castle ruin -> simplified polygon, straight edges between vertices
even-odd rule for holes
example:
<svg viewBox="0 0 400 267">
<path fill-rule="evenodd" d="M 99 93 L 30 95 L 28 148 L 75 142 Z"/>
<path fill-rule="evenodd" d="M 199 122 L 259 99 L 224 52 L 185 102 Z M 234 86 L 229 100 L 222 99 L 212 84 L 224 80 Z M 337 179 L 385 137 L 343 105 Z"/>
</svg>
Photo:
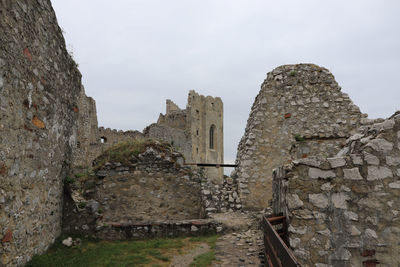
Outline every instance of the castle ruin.
<svg viewBox="0 0 400 267">
<path fill-rule="evenodd" d="M 399 264 L 400 204 L 400 115 L 396 113 L 386 120 L 369 120 L 343 92 L 328 69 L 311 64 L 286 65 L 277 68 L 268 74 L 253 105 L 244 135 L 238 147 L 237 166 L 233 177 L 224 178 L 222 168 L 199 170 L 183 166 L 183 161 L 195 163 L 223 163 L 223 105 L 220 98 L 204 97 L 190 90 L 186 110 L 167 100 L 166 114 L 161 114 L 157 122 L 142 131 L 119 131 L 98 127 L 95 100 L 86 96 L 76 64 L 66 50 L 64 38 L 49 0 L 25 1 L 0 1 L 0 266 L 23 266 L 33 255 L 43 253 L 62 232 L 92 233 L 98 237 L 115 239 L 152 237 L 165 234 L 171 235 L 222 231 L 225 226 L 202 218 L 217 213 L 266 209 L 272 205 L 275 213 L 282 213 L 288 218 L 290 247 L 303 266 L 329 267 L 334 266 L 395 266 Z M 88 181 L 83 181 L 84 196 L 68 194 L 67 176 L 76 169 L 92 168 L 93 161 L 115 144 L 126 141 L 159 139 L 175 147 L 179 152 L 153 141 L 140 153 L 126 162 L 105 162 Z M 166 220 L 172 217 L 183 219 L 185 223 L 165 221 L 155 225 L 153 220 Z M 84 197 L 88 200 L 87 207 L 79 208 L 76 203 Z M 104 208 L 104 215 L 99 217 L 99 206 Z"/>
</svg>

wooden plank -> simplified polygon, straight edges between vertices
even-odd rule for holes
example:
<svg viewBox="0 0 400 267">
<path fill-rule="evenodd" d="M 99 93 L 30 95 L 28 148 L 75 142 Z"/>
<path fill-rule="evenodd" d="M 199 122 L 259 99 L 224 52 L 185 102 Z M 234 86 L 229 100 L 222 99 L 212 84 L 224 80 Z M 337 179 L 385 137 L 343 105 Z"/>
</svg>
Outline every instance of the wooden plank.
<svg viewBox="0 0 400 267">
<path fill-rule="evenodd" d="M 277 232 L 269 221 L 269 218 L 263 217 L 264 239 L 265 246 L 267 255 L 269 255 L 272 263 L 274 267 L 278 267 L 282 266 L 287 267 L 299 267 L 300 265 L 294 256 L 292 252 L 287 246 L 283 240 L 282 240 Z M 286 233 L 286 228 L 282 230 Z"/>
</svg>

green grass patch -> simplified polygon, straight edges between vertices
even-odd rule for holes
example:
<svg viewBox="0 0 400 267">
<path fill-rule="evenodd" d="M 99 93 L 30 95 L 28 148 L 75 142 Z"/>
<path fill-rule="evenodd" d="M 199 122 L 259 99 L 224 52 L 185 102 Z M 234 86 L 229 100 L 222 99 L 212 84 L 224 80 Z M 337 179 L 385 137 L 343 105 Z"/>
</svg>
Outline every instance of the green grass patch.
<svg viewBox="0 0 400 267">
<path fill-rule="evenodd" d="M 132 141 L 127 141 L 116 144 L 112 146 L 102 153 L 95 161 L 95 169 L 101 168 L 107 162 L 118 162 L 122 164 L 128 164 L 136 161 L 136 157 L 141 153 L 145 152 L 148 147 L 152 147 L 156 150 L 163 152 L 172 151 L 172 147 L 170 144 L 166 143 L 157 142 L 153 140 L 136 140 Z"/>
<path fill-rule="evenodd" d="M 55 243 L 45 254 L 39 255 L 35 255 L 32 259 L 26 266 L 31 267 L 51 267 L 55 266 L 70 267 L 121 266 L 167 266 L 171 258 L 169 254 L 175 255 L 181 249 L 187 246 L 189 242 L 183 238 L 154 239 L 141 241 L 109 241 L 83 240 L 81 245 L 73 247 L 67 247 L 61 244 L 62 239 L 66 237 L 62 235 Z"/>
<path fill-rule="evenodd" d="M 216 241 L 218 236 L 214 235 L 212 236 L 185 238 L 182 237 L 178 238 L 153 239 L 140 241 L 103 241 L 83 239 L 80 245 L 71 247 L 66 247 L 60 243 L 67 236 L 62 236 L 51 246 L 47 252 L 41 255 L 35 255 L 30 262 L 27 263 L 26 267 L 51 267 L 55 266 L 66 267 L 76 267 L 135 266 L 169 266 L 174 255 L 183 254 L 187 253 L 199 243 L 208 243 L 212 249 L 211 251 L 200 255 L 196 258 L 191 266 L 209 266 L 215 258 L 214 249 Z"/>
<path fill-rule="evenodd" d="M 214 250 L 212 250 L 205 253 L 201 254 L 194 258 L 194 261 L 189 265 L 192 267 L 202 267 L 211 266 L 211 264 L 215 259 L 215 254 Z"/>
<path fill-rule="evenodd" d="M 188 240 L 191 242 L 197 242 L 195 243 L 203 242 L 207 243 L 210 247 L 212 249 L 216 248 L 215 247 L 216 242 L 219 236 L 220 235 L 207 235 L 209 236 L 204 236 L 192 237 Z"/>
</svg>

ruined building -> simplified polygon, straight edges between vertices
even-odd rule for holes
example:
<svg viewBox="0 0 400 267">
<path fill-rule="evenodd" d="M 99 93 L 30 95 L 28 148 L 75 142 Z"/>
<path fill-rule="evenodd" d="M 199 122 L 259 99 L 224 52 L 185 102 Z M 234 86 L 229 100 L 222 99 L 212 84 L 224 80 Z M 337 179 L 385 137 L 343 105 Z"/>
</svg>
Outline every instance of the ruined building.
<svg viewBox="0 0 400 267">
<path fill-rule="evenodd" d="M 277 68 L 268 74 L 252 107 L 243 138 L 238 146 L 236 175 L 239 181 L 240 196 L 245 207 L 252 209 L 262 209 L 268 207 L 272 198 L 272 170 L 297 158 L 304 158 L 310 156 L 334 156 L 344 144 L 346 139 L 357 130 L 361 119 L 367 116 L 360 113 L 359 108 L 353 104 L 347 94 L 341 92 L 341 88 L 327 69 L 311 64 L 300 64 L 298 65 L 285 65 Z"/>
<path fill-rule="evenodd" d="M 78 104 L 79 111 L 79 118 L 77 134 L 77 143 L 74 148 L 73 159 L 73 167 L 83 167 L 90 166 L 94 159 L 110 146 L 123 141 L 151 139 L 167 142 L 174 146 L 178 151 L 182 152 L 187 163 L 214 163 L 218 164 L 223 163 L 223 105 L 222 100 L 218 97 L 204 96 L 197 93 L 193 90 L 189 92 L 187 105 L 186 109 L 181 109 L 170 100 L 166 100 L 166 115 L 160 114 L 157 122 L 150 125 L 144 129 L 143 133 L 138 131 L 126 131 L 107 129 L 98 126 L 95 100 L 86 96 L 82 87 Z M 223 168 L 207 168 L 206 173 L 209 177 L 217 180 L 221 180 L 223 176 Z"/>
<path fill-rule="evenodd" d="M 218 97 L 214 98 L 210 96 L 199 95 L 195 91 L 191 90 L 188 96 L 188 101 L 186 109 L 182 110 L 175 104 L 171 100 L 167 100 L 166 107 L 166 115 L 160 114 L 158 122 L 147 127 L 144 131 L 144 135 L 148 138 L 166 141 L 174 145 L 180 151 L 184 154 L 186 162 L 197 163 L 212 163 L 223 164 L 223 105 L 222 100 Z M 223 168 L 206 168 L 206 175 L 210 178 L 221 180 L 223 176 Z"/>
<path fill-rule="evenodd" d="M 239 184 L 238 189 L 244 209 L 262 209 L 272 204 L 275 215 L 281 213 L 287 217 L 290 246 L 302 266 L 332 267 L 363 266 L 396 266 L 400 263 L 398 238 L 400 229 L 399 195 L 400 191 L 400 116 L 398 112 L 386 120 L 379 119 L 375 120 L 367 119 L 341 90 L 333 76 L 327 69 L 310 64 L 280 66 L 268 74 L 253 105 L 244 135 L 238 147 L 236 175 Z"/>
</svg>

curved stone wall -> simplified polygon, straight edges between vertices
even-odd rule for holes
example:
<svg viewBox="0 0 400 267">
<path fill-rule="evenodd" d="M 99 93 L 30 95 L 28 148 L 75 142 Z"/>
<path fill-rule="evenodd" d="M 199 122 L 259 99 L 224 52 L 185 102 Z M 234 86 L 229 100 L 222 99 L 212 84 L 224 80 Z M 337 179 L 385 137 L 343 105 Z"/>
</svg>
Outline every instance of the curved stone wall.
<svg viewBox="0 0 400 267">
<path fill-rule="evenodd" d="M 362 115 L 358 107 L 352 103 L 348 95 L 342 92 L 334 77 L 327 69 L 311 64 L 282 65 L 268 74 L 252 107 L 243 138 L 238 146 L 236 175 L 239 180 L 239 191 L 244 207 L 252 209 L 261 209 L 267 207 L 272 196 L 271 186 L 273 169 L 291 161 L 296 158 L 305 158 L 311 156 L 330 156 L 336 154 L 345 141 L 359 126 Z"/>
</svg>

